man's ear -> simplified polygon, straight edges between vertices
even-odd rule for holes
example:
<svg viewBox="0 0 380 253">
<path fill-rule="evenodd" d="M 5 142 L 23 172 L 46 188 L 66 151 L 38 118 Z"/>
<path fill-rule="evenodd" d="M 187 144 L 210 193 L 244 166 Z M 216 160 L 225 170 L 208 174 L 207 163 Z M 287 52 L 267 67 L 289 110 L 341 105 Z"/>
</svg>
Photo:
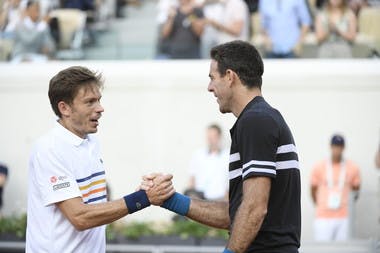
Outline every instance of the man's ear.
<svg viewBox="0 0 380 253">
<path fill-rule="evenodd" d="M 70 105 L 63 101 L 60 101 L 58 104 L 58 108 L 63 118 L 64 117 L 70 117 L 68 116 L 72 113 Z"/>
<path fill-rule="evenodd" d="M 228 69 L 226 71 L 225 79 L 226 78 L 230 85 L 230 86 L 238 80 L 239 80 L 238 76 L 237 76 L 236 72 L 232 71 L 234 70 Z"/>
</svg>

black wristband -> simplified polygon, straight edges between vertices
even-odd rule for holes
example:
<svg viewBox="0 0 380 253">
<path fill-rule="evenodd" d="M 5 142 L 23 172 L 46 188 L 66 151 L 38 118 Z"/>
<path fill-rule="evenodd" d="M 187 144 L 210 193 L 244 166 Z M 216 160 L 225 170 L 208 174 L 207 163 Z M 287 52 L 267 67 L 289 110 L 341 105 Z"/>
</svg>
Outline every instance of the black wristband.
<svg viewBox="0 0 380 253">
<path fill-rule="evenodd" d="M 124 196 L 124 200 L 128 209 L 128 213 L 131 214 L 135 212 L 143 209 L 149 206 L 150 206 L 150 202 L 146 193 L 144 190 L 141 190 L 134 193 Z"/>
</svg>

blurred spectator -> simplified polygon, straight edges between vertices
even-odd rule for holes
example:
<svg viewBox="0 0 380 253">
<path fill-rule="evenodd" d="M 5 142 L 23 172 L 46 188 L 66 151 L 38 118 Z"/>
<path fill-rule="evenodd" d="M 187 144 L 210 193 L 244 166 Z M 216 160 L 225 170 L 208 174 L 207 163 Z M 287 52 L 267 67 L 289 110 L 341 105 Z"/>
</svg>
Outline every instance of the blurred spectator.
<svg viewBox="0 0 380 253">
<path fill-rule="evenodd" d="M 167 39 L 167 53 L 169 58 L 174 59 L 193 59 L 200 58 L 200 38 L 204 28 L 203 13 L 202 9 L 196 8 L 194 5 L 193 0 L 180 0 L 177 8 L 172 7 L 169 11 L 168 17 L 165 23 L 163 24 L 161 32 L 162 37 Z"/>
<path fill-rule="evenodd" d="M 4 164 L 0 164 L 0 218 L 1 216 L 1 212 L 3 204 L 3 192 L 5 184 L 7 180 L 8 174 L 8 168 Z"/>
<path fill-rule="evenodd" d="M 210 51 L 212 47 L 216 46 L 219 42 L 220 32 L 216 28 L 209 24 L 205 24 L 204 31 L 202 34 L 201 39 L 201 54 L 202 58 L 209 58 Z M 213 20 L 218 23 L 221 23 L 223 19 L 223 9 L 224 11 L 223 5 L 219 0 L 217 1 L 204 0 L 198 3 L 203 9 L 205 19 Z"/>
<path fill-rule="evenodd" d="M 318 56 L 322 58 L 332 58 L 337 57 L 344 58 L 348 58 L 352 57 L 351 48 L 351 43 L 355 40 L 357 27 L 357 20 L 355 15 L 348 7 L 345 0 L 328 0 L 328 4 L 317 16 L 315 26 L 316 37 L 320 45 Z"/>
<path fill-rule="evenodd" d="M 357 17 L 359 13 L 361 8 L 367 6 L 368 6 L 368 1 L 366 0 L 349 0 L 348 3 L 349 9 L 350 7 L 353 12 Z"/>
<path fill-rule="evenodd" d="M 3 4 L 2 9 L 0 9 L 0 29 L 2 33 L 1 37 L 6 38 L 13 38 L 14 34 L 14 31 L 18 23 L 20 22 L 22 14 L 21 10 L 20 5 L 21 0 L 6 0 Z"/>
<path fill-rule="evenodd" d="M 12 62 L 33 61 L 46 61 L 54 52 L 55 46 L 50 34 L 49 28 L 45 20 L 40 20 L 40 7 L 38 1 L 28 1 L 26 9 L 26 14 L 22 21 L 18 24 L 15 30 L 13 56 Z"/>
<path fill-rule="evenodd" d="M 316 216 L 314 226 L 314 235 L 316 241 L 343 241 L 348 239 L 349 235 L 349 199 L 351 191 L 358 191 L 361 183 L 359 169 L 353 162 L 343 158 L 343 153 L 345 145 L 344 138 L 340 135 L 334 135 L 331 140 L 331 158 L 316 164 L 311 174 L 311 192 L 313 201 L 316 206 Z M 356 200 L 358 195 L 356 195 Z"/>
<path fill-rule="evenodd" d="M 248 7 L 250 13 L 253 14 L 251 13 L 256 13 L 258 11 L 259 1 L 260 0 L 245 0 L 246 3 Z"/>
<path fill-rule="evenodd" d="M 248 41 L 249 37 L 249 22 L 250 24 L 249 11 L 247 5 L 243 0 L 220 0 L 223 5 L 223 13 L 221 23 L 213 19 L 206 19 L 206 23 L 212 26 L 219 31 L 219 35 L 218 44 L 229 42 L 235 40 L 239 40 Z"/>
<path fill-rule="evenodd" d="M 212 200 L 225 199 L 228 191 L 227 187 L 228 185 L 228 164 L 229 154 L 226 150 L 222 148 L 222 135 L 221 128 L 217 125 L 210 125 L 207 129 L 206 135 L 207 147 L 199 150 L 194 154 L 190 164 L 190 172 L 189 189 L 194 190 L 192 192 L 207 199 Z"/>
<path fill-rule="evenodd" d="M 261 20 L 262 32 L 264 36 L 264 41 L 266 53 L 266 57 L 273 58 L 292 58 L 299 54 L 301 49 L 302 44 L 311 24 L 311 18 L 305 0 L 279 0 L 277 1 L 259 1 L 259 9 Z"/>
<path fill-rule="evenodd" d="M 64 8 L 68 8 L 79 9 L 83 11 L 92 10 L 96 9 L 95 8 L 95 4 L 94 0 L 61 0 L 61 7 Z"/>
<path fill-rule="evenodd" d="M 354 12 L 356 16 L 358 16 L 361 8 L 368 6 L 374 6 L 379 5 L 380 1 L 378 0 L 345 0 L 346 3 L 349 8 Z M 324 8 L 328 1 L 329 0 L 316 0 L 316 6 L 319 10 L 320 9 Z"/>
<path fill-rule="evenodd" d="M 168 59 L 169 57 L 169 46 L 170 42 L 168 38 L 164 38 L 161 31 L 163 26 L 166 22 L 168 18 L 169 11 L 173 8 L 177 8 L 179 3 L 175 0 L 159 0 L 157 4 L 157 18 L 156 18 L 158 26 L 158 31 L 160 31 L 158 34 L 156 53 L 155 59 Z"/>
</svg>

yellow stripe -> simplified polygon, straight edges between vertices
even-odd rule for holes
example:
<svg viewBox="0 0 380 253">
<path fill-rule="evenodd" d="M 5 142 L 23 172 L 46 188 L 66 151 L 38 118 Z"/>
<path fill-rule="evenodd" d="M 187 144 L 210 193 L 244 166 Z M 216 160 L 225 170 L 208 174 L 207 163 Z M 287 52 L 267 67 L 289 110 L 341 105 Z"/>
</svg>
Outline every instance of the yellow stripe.
<svg viewBox="0 0 380 253">
<path fill-rule="evenodd" d="M 82 190 L 85 190 L 91 187 L 92 186 L 96 185 L 107 182 L 104 180 L 106 179 L 100 179 L 102 180 L 95 181 L 87 185 L 79 187 L 81 191 Z"/>
</svg>

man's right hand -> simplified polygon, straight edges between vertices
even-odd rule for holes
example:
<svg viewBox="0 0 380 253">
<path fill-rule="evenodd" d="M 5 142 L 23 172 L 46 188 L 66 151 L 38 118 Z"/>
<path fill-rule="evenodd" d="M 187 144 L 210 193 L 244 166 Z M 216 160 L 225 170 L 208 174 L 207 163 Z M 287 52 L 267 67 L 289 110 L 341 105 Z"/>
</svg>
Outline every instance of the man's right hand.
<svg viewBox="0 0 380 253">
<path fill-rule="evenodd" d="M 146 191 L 148 197 L 150 202 L 152 205 L 161 206 L 165 200 L 166 200 L 172 196 L 175 192 L 171 179 L 173 178 L 173 175 L 169 174 L 163 175 L 165 174 L 156 173 L 152 173 L 154 174 L 147 175 L 143 177 L 143 181 L 140 187 Z"/>
</svg>

